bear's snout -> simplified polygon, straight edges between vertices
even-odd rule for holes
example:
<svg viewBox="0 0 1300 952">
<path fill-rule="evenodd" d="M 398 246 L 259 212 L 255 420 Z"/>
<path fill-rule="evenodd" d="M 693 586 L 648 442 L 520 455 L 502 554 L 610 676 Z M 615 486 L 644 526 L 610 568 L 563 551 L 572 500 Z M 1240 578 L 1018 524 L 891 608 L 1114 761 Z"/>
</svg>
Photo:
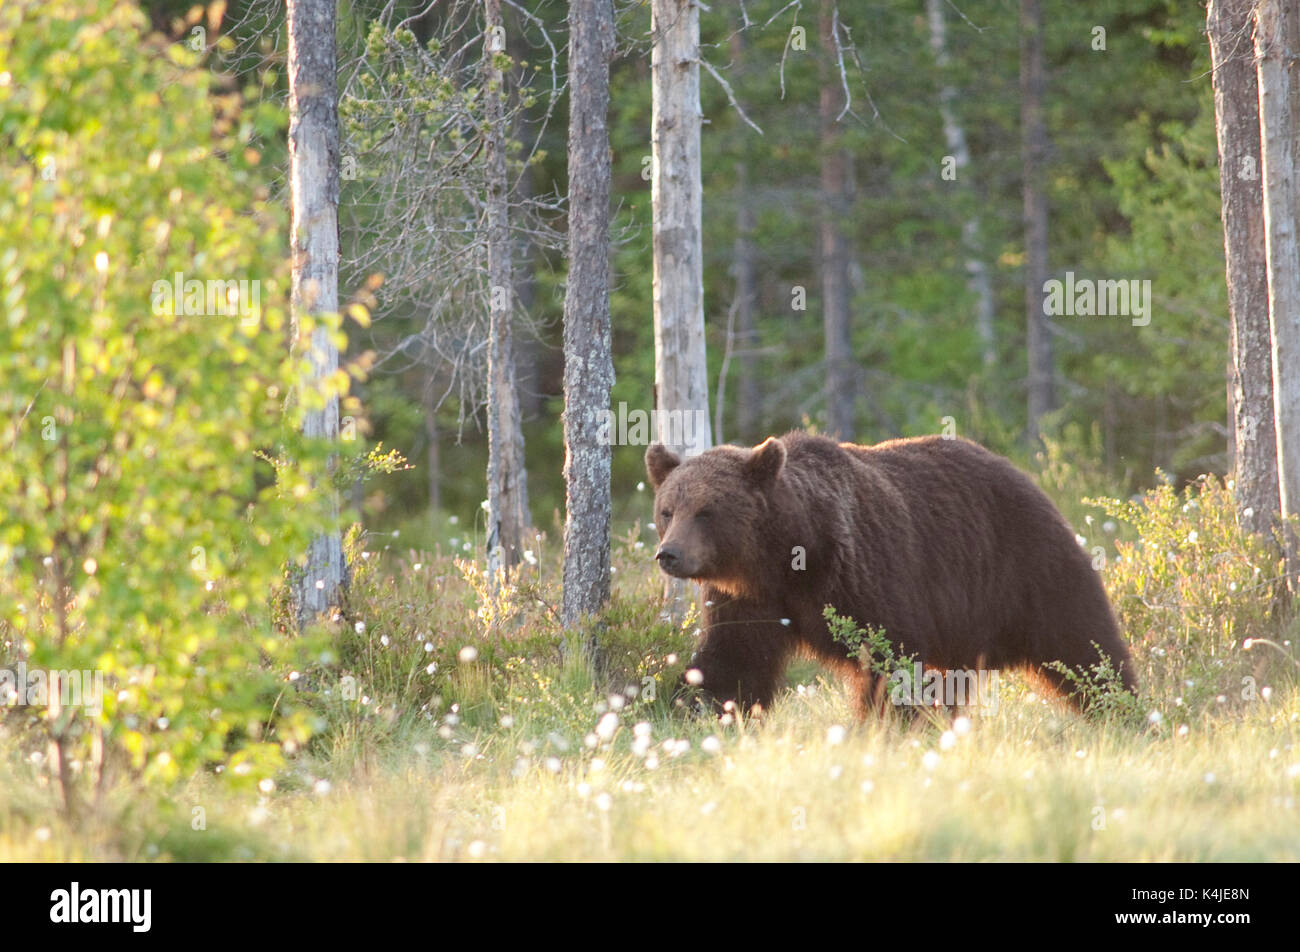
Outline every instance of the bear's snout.
<svg viewBox="0 0 1300 952">
<path fill-rule="evenodd" d="M 682 555 L 674 546 L 661 546 L 655 556 L 662 570 L 671 575 L 682 577 L 686 577 L 686 569 Z"/>
</svg>

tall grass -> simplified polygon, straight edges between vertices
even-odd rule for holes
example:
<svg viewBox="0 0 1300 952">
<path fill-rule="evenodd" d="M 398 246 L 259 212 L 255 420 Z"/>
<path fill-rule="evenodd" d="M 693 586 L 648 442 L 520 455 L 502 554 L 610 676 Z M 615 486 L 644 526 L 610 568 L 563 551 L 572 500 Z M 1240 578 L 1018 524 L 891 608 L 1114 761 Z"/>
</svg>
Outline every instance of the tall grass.
<svg viewBox="0 0 1300 952">
<path fill-rule="evenodd" d="M 973 719 L 853 720 L 845 693 L 810 664 L 792 666 L 792 687 L 761 720 L 694 718 L 671 704 L 669 691 L 694 647 L 694 624 L 675 625 L 661 615 L 646 526 L 630 525 L 615 544 L 615 597 L 596 634 L 604 650 L 596 667 L 566 644 L 555 615 L 559 597 L 556 547 L 543 535 L 516 579 L 494 598 L 467 553 L 395 551 L 390 540 L 354 538 L 351 612 L 320 664 L 285 681 L 316 711 L 316 733 L 272 786 L 241 794 L 208 774 L 191 778 L 169 798 L 142 799 L 123 777 L 97 812 L 73 824 L 59 816 L 40 750 L 29 750 L 12 716 L 0 722 L 0 859 L 621 860 L 1291 860 L 1300 855 L 1297 655 L 1276 582 L 1276 558 L 1266 545 L 1238 530 L 1229 489 L 1209 478 L 1181 492 L 1161 487 L 1137 501 L 1090 500 L 1096 522 L 1079 526 L 1083 544 L 1104 549 L 1102 570 L 1139 664 L 1141 718 L 1078 717 L 1013 677 L 1005 679 L 997 708 Z"/>
</svg>

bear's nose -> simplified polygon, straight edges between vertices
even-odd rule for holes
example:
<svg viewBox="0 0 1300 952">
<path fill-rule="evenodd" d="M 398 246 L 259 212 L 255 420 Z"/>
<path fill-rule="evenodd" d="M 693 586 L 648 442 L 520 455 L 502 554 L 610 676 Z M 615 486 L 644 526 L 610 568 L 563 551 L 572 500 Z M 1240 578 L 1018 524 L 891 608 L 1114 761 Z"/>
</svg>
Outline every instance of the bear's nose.
<svg viewBox="0 0 1300 952">
<path fill-rule="evenodd" d="M 668 547 L 660 547 L 655 556 L 656 560 L 660 563 L 661 567 L 666 568 L 673 566 L 679 561 L 680 557 L 676 550 Z"/>
</svg>

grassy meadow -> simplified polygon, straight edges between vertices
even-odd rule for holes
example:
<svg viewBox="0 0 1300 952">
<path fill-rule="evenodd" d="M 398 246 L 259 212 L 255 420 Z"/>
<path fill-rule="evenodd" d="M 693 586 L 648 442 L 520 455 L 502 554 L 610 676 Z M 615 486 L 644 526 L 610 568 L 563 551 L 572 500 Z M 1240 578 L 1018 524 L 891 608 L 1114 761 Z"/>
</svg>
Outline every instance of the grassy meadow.
<svg viewBox="0 0 1300 952">
<path fill-rule="evenodd" d="M 38 730 L 12 715 L 0 721 L 0 860 L 316 860 L 320 861 L 711 860 L 1212 861 L 1293 859 L 1299 856 L 1300 706 L 1294 645 L 1269 550 L 1237 528 L 1229 490 L 1209 478 L 1181 493 L 1165 487 L 1129 503 L 1061 500 L 1087 546 L 1094 544 L 1139 667 L 1143 694 L 1136 704 L 1105 704 L 1087 718 L 1040 696 L 1015 673 L 1002 676 L 996 704 L 967 718 L 940 712 L 855 722 L 841 687 L 808 661 L 791 665 L 791 689 L 760 719 L 693 716 L 669 697 L 692 649 L 693 620 L 674 626 L 660 611 L 650 527 L 629 522 L 615 544 L 614 604 L 593 634 L 602 648 L 594 665 L 556 623 L 559 587 L 558 529 L 543 535 L 513 584 L 492 595 L 453 524 L 430 552 L 404 548 L 402 532 L 352 537 L 354 575 L 349 618 L 311 644 L 313 663 L 281 674 L 282 695 L 311 711 L 314 733 L 305 745 L 284 741 L 285 765 L 275 780 L 245 785 L 213 768 L 164 792 L 105 767 L 94 799 L 75 816 L 62 809 Z"/>
</svg>

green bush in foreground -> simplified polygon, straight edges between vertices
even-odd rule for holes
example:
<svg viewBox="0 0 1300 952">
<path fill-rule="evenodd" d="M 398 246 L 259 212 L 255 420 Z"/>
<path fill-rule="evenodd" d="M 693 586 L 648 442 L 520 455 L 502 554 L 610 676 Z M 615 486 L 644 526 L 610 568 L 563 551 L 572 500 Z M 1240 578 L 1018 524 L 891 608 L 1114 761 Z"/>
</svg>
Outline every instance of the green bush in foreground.
<svg viewBox="0 0 1300 952">
<path fill-rule="evenodd" d="M 104 0 L 20 0 L 0 7 L 0 202 L 0 446 L 0 500 L 0 660 L 8 669 L 5 727 L 52 739 L 47 766 L 71 811 L 81 795 L 125 776 L 171 782 L 214 764 L 234 780 L 255 784 L 282 764 L 282 747 L 300 745 L 309 733 L 306 715 L 280 696 L 275 664 L 285 658 L 286 640 L 273 635 L 267 608 L 286 564 L 325 523 L 312 480 L 321 478 L 328 448 L 299 439 L 295 411 L 346 388 L 346 374 L 318 389 L 304 387 L 306 354 L 292 343 L 283 301 L 288 288 L 284 213 L 252 176 L 259 134 L 282 134 L 282 118 L 276 109 L 244 110 L 238 95 L 212 95 L 210 74 L 184 46 L 145 35 L 147 20 L 137 8 Z M 277 472 L 258 457 L 266 453 L 296 461 Z"/>
</svg>

